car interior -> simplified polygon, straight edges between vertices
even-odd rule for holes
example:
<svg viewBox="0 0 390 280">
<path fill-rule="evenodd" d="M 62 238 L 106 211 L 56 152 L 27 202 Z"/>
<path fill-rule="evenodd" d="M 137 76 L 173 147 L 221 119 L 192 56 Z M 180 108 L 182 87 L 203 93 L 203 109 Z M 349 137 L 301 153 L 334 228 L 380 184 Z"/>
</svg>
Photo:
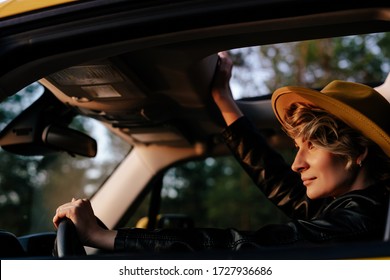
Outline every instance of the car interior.
<svg viewBox="0 0 390 280">
<path fill-rule="evenodd" d="M 346 0 L 332 6 L 321 0 L 317 5 L 307 5 L 306 1 L 287 1 L 245 1 L 233 4 L 222 1 L 188 1 L 164 1 L 150 5 L 119 2 L 101 4 L 108 1 L 86 1 L 77 5 L 63 4 L 54 13 L 52 9 L 41 10 L 41 18 L 32 13 L 0 19 L 0 60 L 4 67 L 0 67 L 0 101 L 5 100 L 33 82 L 43 85 L 43 94 L 0 132 L 0 146 L 4 151 L 23 156 L 44 156 L 62 152 L 74 157 L 94 158 L 99 147 L 93 136 L 69 126 L 75 117 L 84 116 L 96 120 L 131 147 L 131 152 L 115 172 L 119 176 L 107 179 L 104 186 L 91 199 L 96 209 L 96 215 L 106 227 L 113 228 L 124 223 L 140 204 L 142 199 L 151 191 L 151 200 L 157 200 L 161 192 L 159 181 L 163 172 L 176 163 L 197 158 L 229 154 L 219 136 L 225 125 L 220 113 L 211 98 L 210 90 L 220 51 L 246 47 L 323 38 L 390 31 L 390 8 L 388 4 L 366 3 L 358 1 L 352 6 Z M 80 246 L 72 224 L 65 224 L 57 231 L 18 236 L 4 229 L 0 233 L 0 258 L 52 258 L 64 257 L 107 258 L 107 253 Z M 330 258 L 357 258 L 388 257 L 390 253 L 390 208 L 383 242 L 296 248 L 267 248 L 261 252 L 192 254 L 192 258 Z M 260 97 L 246 98 L 236 101 L 240 108 L 260 130 L 272 131 L 283 147 L 292 148 L 291 144 L 281 130 L 271 108 L 269 91 Z M 159 202 L 155 201 L 155 206 L 149 208 L 148 221 L 142 226 L 150 228 L 158 222 L 159 227 L 168 224 L 191 226 L 192 221 L 178 215 L 159 217 Z M 376 82 L 379 91 L 390 95 L 390 79 Z M 123 188 L 132 182 L 132 190 L 123 196 Z M 129 254 L 115 257 L 126 258 L 140 258 Z"/>
</svg>

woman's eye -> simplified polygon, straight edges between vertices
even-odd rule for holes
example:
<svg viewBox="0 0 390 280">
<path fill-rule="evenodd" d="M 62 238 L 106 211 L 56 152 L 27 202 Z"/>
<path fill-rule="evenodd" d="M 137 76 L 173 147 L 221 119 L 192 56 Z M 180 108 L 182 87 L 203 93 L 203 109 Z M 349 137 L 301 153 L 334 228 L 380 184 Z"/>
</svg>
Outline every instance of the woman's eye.
<svg viewBox="0 0 390 280">
<path fill-rule="evenodd" d="M 309 140 L 307 144 L 308 146 L 308 147 L 310 150 L 314 148 L 314 144 L 310 141 Z"/>
</svg>

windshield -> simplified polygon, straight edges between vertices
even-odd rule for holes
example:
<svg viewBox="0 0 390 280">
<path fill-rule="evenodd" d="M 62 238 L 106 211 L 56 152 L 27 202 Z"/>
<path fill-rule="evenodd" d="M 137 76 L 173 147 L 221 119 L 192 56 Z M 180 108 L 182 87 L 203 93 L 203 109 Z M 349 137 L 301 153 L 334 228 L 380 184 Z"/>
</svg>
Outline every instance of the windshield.
<svg viewBox="0 0 390 280">
<path fill-rule="evenodd" d="M 0 169 L 10 171 L 0 173 L 0 211 L 7 214 L 0 219 L 0 228 L 7 229 L 17 235 L 21 235 L 44 231 L 50 231 L 54 229 L 51 220 L 57 206 L 75 198 L 90 197 L 98 190 L 100 186 L 128 153 L 131 147 L 120 139 L 109 134 L 105 127 L 92 119 L 76 117 L 73 121 L 71 126 L 87 133 L 98 142 L 98 152 L 95 158 L 89 158 L 78 156 L 71 156 L 66 153 L 53 154 L 49 156 L 22 156 L 10 153 L 0 149 Z M 41 84 L 34 83 L 0 104 L 0 130 L 24 109 L 41 95 L 43 91 Z"/>
</svg>

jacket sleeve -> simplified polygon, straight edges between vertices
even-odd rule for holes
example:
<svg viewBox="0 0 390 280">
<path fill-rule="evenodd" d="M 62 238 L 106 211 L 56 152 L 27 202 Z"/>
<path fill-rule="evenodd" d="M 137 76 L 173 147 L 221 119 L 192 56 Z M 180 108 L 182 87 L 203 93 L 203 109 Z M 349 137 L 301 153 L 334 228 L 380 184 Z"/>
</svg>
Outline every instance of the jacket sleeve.
<svg viewBox="0 0 390 280">
<path fill-rule="evenodd" d="M 306 190 L 298 174 L 292 171 L 291 167 L 286 163 L 282 156 L 269 146 L 265 139 L 246 117 L 242 117 L 225 129 L 223 136 L 226 143 L 243 168 L 264 194 L 290 218 L 303 219 L 314 218 L 324 203 L 323 200 L 312 201 L 306 195 Z"/>
</svg>

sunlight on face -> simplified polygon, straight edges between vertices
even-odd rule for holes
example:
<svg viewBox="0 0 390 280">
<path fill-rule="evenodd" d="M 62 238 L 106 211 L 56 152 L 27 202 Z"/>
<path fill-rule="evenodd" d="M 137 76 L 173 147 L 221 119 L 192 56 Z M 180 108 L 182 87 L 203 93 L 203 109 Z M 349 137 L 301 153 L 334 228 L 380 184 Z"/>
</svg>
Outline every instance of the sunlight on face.
<svg viewBox="0 0 390 280">
<path fill-rule="evenodd" d="M 301 178 L 307 189 L 307 196 L 311 199 L 330 197 L 337 197 L 353 189 L 357 178 L 357 173 L 352 169 L 347 169 L 345 162 L 335 155 L 324 149 L 316 146 L 310 141 L 303 141 L 302 137 L 294 139 L 298 150 L 295 159 L 292 165 L 293 170 L 301 174 Z"/>
</svg>

